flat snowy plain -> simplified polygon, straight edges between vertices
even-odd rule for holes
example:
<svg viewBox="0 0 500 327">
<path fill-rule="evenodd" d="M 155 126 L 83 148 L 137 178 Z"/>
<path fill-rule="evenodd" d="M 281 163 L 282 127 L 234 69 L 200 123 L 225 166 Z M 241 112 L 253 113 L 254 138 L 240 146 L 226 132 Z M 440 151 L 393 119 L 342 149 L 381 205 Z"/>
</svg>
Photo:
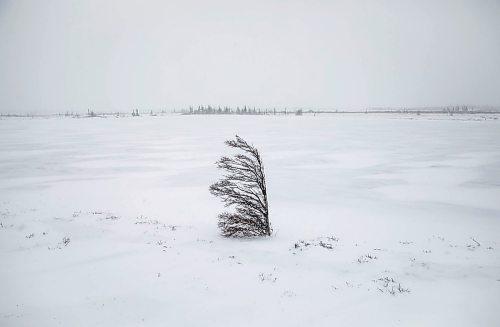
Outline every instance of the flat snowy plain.
<svg viewBox="0 0 500 327">
<path fill-rule="evenodd" d="M 9 118 L 0 121 L 0 326 L 469 326 L 500 326 L 500 121 L 493 116 L 477 116 L 325 114 L 314 116 L 179 116 L 74 119 L 70 118 L 31 119 Z M 271 238 L 244 240 L 221 238 L 216 227 L 216 215 L 224 209 L 220 201 L 208 193 L 208 186 L 222 175 L 213 164 L 221 155 L 233 153 L 222 143 L 238 133 L 261 150 L 266 170 L 271 218 L 275 233 Z"/>
</svg>

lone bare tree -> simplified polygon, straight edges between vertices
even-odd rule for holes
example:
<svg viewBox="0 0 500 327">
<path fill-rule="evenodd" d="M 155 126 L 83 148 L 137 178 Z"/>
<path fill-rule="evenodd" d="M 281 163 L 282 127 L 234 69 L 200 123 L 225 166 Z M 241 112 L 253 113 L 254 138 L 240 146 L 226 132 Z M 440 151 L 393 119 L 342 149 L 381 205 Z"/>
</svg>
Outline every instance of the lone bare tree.
<svg viewBox="0 0 500 327">
<path fill-rule="evenodd" d="M 240 237 L 271 236 L 272 230 L 269 220 L 269 214 L 264 169 L 261 157 L 258 150 L 236 134 L 235 140 L 228 140 L 224 143 L 229 147 L 244 151 L 243 154 L 236 154 L 231 158 L 223 156 L 216 164 L 219 169 L 223 169 L 226 173 L 223 178 L 209 187 L 211 194 L 221 198 L 226 207 L 235 205 L 235 213 L 225 212 L 221 213 L 218 217 L 218 226 L 221 230 L 223 236 L 230 237 Z"/>
</svg>

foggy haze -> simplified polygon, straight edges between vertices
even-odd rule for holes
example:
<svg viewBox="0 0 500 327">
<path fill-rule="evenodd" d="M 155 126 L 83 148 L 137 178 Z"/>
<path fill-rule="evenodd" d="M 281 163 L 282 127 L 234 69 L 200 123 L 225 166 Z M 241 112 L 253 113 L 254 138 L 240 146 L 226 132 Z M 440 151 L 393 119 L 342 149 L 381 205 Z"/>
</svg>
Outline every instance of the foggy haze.
<svg viewBox="0 0 500 327">
<path fill-rule="evenodd" d="M 434 106 L 458 104 L 500 105 L 500 1 L 277 1 L 129 1 L 12 1 L 0 0 L 0 112 L 52 112 L 97 110 L 128 111 L 134 108 L 167 110 L 201 104 L 238 106 L 362 109 L 369 107 Z"/>
</svg>

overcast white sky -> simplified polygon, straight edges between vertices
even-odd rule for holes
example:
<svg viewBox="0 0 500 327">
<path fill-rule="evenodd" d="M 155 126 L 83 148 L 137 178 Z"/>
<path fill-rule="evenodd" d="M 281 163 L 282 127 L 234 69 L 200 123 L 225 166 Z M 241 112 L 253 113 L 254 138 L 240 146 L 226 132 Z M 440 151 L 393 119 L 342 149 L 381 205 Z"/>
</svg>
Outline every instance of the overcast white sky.
<svg viewBox="0 0 500 327">
<path fill-rule="evenodd" d="M 42 1 L 0 0 L 0 112 L 49 112 L 99 110 L 170 109 L 202 104 L 355 109 L 384 106 L 420 106 L 462 104 L 500 104 L 500 0 L 384 0 L 380 1 L 274 0 L 220 1 L 200 0 L 158 1 L 48 0 Z"/>
</svg>

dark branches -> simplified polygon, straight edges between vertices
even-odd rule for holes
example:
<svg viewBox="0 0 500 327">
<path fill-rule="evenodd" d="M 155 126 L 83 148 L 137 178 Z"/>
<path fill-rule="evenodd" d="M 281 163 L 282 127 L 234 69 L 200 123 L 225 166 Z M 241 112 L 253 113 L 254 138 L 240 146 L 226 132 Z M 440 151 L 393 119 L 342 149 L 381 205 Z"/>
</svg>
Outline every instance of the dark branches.
<svg viewBox="0 0 500 327">
<path fill-rule="evenodd" d="M 221 180 L 211 185 L 209 189 L 212 194 L 221 198 L 226 207 L 234 206 L 235 213 L 224 212 L 218 216 L 218 225 L 223 235 L 229 237 L 236 237 L 271 236 L 272 230 L 269 221 L 269 216 L 265 178 L 263 163 L 258 150 L 236 134 L 235 140 L 229 140 L 224 143 L 228 146 L 243 151 L 243 154 L 237 154 L 232 157 L 222 157 L 216 164 L 218 168 L 227 172 Z"/>
</svg>

